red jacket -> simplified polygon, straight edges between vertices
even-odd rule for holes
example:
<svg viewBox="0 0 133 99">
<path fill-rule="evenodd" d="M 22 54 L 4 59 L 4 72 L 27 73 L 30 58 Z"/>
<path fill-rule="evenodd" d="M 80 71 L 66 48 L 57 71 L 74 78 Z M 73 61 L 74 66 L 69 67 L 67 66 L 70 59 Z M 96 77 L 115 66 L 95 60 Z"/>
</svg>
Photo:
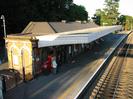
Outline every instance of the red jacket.
<svg viewBox="0 0 133 99">
<path fill-rule="evenodd" d="M 52 69 L 52 64 L 51 66 L 52 62 L 52 56 L 49 55 L 46 63 L 47 65 L 48 72 L 49 71 L 53 70 Z"/>
</svg>

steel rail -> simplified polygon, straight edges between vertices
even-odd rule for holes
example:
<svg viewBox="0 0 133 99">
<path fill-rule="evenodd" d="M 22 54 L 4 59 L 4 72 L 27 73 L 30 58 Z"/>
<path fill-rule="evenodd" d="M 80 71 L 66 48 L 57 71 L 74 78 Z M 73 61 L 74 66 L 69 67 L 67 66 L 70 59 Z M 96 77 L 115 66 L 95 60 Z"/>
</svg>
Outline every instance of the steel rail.
<svg viewBox="0 0 133 99">
<path fill-rule="evenodd" d="M 101 83 L 98 87 L 97 91 L 95 95 L 96 96 L 92 98 L 96 99 L 98 95 L 100 92 L 100 90 L 103 86 L 106 81 L 106 80 L 109 75 L 109 74 L 113 68 L 115 63 L 119 60 L 118 56 L 120 53 L 121 51 L 122 53 L 122 49 L 127 45 L 123 44 L 122 48 L 119 50 L 115 60 L 111 66 L 112 67 L 108 67 L 108 71 L 106 71 L 106 73 L 102 75 L 100 80 L 103 80 L 97 83 L 99 84 L 100 83 Z M 113 95 L 113 99 L 114 99 L 118 85 L 120 77 L 121 76 L 118 76 L 117 83 L 115 87 L 115 90 Z M 128 50 L 130 46 L 131 45 L 127 46 L 126 53 L 126 54 L 125 54 L 123 59 L 125 59 L 127 57 L 127 52 L 128 54 L 127 50 Z M 118 73 L 119 75 L 121 72 L 121 68 L 120 66 Z M 129 42 L 129 39 L 128 40 Z M 131 41 L 131 40 L 130 39 L 130 41 Z M 104 77 L 104 78 L 103 79 L 103 77 Z M 96 86 L 97 86 L 97 85 L 96 84 Z M 94 87 L 94 89 L 95 89 L 95 88 Z"/>
<path fill-rule="evenodd" d="M 110 67 L 108 67 L 108 69 L 104 75 L 103 73 L 103 76 L 104 78 L 100 80 L 104 81 L 100 83 L 102 84 L 100 85 L 94 98 L 95 99 L 96 99 L 100 91 L 100 90 L 104 84 L 110 72 L 113 68 L 113 66 L 111 66 L 115 64 L 116 61 L 117 63 L 118 59 L 119 61 L 118 56 L 122 50 L 122 49 L 120 49 L 116 57 L 117 57 L 113 63 Z M 123 44 L 122 48 L 125 46 Z"/>
<path fill-rule="evenodd" d="M 118 86 L 119 86 L 120 79 L 122 71 L 122 70 L 121 71 L 118 78 L 115 89 L 113 96 L 113 99 L 115 99 L 116 94 Z M 124 58 L 126 59 L 127 55 L 128 55 L 128 51 L 129 51 L 131 45 L 129 44 L 128 45 L 128 46 L 126 50 L 126 53 Z M 132 36 L 129 41 L 128 39 L 129 43 L 130 43 L 132 40 Z M 124 67 L 120 68 L 122 69 L 122 68 Z"/>
</svg>

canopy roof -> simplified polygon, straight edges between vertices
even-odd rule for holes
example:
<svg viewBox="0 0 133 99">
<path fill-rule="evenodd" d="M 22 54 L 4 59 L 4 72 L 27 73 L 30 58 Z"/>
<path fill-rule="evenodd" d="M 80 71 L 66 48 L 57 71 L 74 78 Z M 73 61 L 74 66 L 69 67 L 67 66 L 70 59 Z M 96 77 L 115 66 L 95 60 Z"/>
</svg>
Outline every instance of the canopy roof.
<svg viewBox="0 0 133 99">
<path fill-rule="evenodd" d="M 114 26 L 105 26 L 93 28 L 85 29 L 71 31 L 58 33 L 56 34 L 51 34 L 40 36 L 36 36 L 36 39 L 38 39 L 38 47 L 43 47 L 52 46 L 63 45 L 76 44 L 89 43 L 98 39 L 115 31 L 120 30 L 121 30 L 122 26 L 121 25 L 118 25 Z"/>
</svg>

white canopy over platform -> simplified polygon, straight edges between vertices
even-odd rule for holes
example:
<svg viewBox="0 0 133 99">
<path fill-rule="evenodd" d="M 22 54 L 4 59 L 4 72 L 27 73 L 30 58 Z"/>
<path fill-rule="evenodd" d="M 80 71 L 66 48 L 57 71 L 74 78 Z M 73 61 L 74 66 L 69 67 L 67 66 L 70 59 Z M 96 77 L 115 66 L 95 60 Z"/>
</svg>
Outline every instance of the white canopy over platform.
<svg viewBox="0 0 133 99">
<path fill-rule="evenodd" d="M 54 46 L 61 45 L 76 44 L 89 43 L 98 39 L 115 31 L 121 30 L 122 28 L 122 26 L 120 25 L 117 25 L 113 26 L 104 26 L 93 28 L 79 30 L 64 32 L 53 34 L 46 35 L 40 36 L 36 36 L 36 39 L 40 40 L 38 41 L 38 45 L 39 49 L 41 47 Z"/>
</svg>

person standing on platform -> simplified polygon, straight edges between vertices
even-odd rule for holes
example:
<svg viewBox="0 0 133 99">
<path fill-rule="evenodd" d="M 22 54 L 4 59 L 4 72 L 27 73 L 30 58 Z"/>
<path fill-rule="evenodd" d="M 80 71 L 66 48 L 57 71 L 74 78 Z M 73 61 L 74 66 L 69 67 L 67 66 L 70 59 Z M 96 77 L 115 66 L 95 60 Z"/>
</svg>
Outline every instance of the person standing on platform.
<svg viewBox="0 0 133 99">
<path fill-rule="evenodd" d="M 47 68 L 48 72 L 51 72 L 52 68 L 52 56 L 50 55 L 48 55 L 47 64 Z"/>
<path fill-rule="evenodd" d="M 53 55 L 49 54 L 46 61 L 45 60 L 42 66 L 42 70 L 40 71 L 44 71 L 45 74 L 49 74 L 52 70 L 52 56 Z"/>
<path fill-rule="evenodd" d="M 52 61 L 53 73 L 56 74 L 57 74 L 57 66 L 56 57 L 54 56 L 52 57 Z"/>
</svg>

